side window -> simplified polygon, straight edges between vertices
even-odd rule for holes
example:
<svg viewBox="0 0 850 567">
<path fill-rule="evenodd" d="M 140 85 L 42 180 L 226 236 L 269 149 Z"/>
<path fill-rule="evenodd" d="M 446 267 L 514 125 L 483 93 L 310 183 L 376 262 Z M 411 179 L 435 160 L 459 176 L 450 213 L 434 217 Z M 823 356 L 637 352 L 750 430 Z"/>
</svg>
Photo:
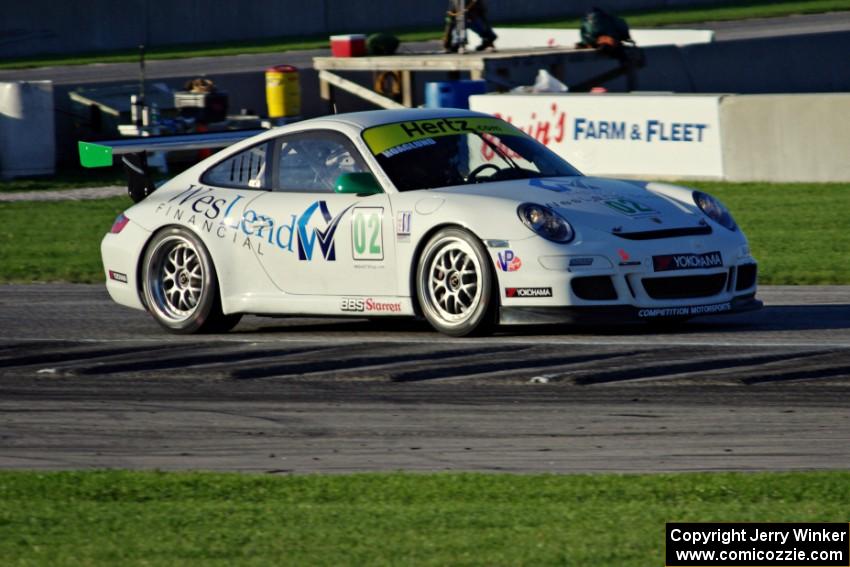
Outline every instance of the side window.
<svg viewBox="0 0 850 567">
<path fill-rule="evenodd" d="M 263 143 L 238 153 L 213 166 L 203 174 L 201 181 L 206 184 L 223 187 L 261 189 L 266 187 L 266 167 L 267 163 L 266 154 L 267 143 Z"/>
<path fill-rule="evenodd" d="M 353 144 L 343 134 L 332 131 L 314 131 L 294 134 L 280 137 L 275 141 L 276 149 L 279 153 L 278 166 L 278 175 L 274 187 L 274 191 L 293 192 L 333 192 L 337 178 L 344 173 L 369 171 Z"/>
</svg>

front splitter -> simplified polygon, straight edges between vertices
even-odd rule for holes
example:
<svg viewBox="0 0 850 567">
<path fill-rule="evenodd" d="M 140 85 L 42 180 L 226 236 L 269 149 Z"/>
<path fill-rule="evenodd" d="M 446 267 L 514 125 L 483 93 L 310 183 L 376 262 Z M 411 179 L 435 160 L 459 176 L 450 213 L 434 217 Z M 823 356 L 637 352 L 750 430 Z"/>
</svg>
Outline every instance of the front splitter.
<svg viewBox="0 0 850 567">
<path fill-rule="evenodd" d="M 734 298 L 730 301 L 686 306 L 674 306 L 645 308 L 630 306 L 574 306 L 552 307 L 531 307 L 513 306 L 500 308 L 500 324 L 507 325 L 552 324 L 566 323 L 603 325 L 658 320 L 680 320 L 700 316 L 733 314 L 758 310 L 763 307 L 763 303 L 752 294 Z"/>
</svg>

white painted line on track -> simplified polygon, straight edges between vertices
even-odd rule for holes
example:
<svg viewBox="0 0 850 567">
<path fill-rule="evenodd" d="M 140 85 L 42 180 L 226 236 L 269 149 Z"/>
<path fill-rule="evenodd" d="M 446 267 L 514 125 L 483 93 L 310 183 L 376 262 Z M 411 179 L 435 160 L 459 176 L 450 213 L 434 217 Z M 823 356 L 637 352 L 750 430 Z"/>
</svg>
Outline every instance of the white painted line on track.
<svg viewBox="0 0 850 567">
<path fill-rule="evenodd" d="M 557 345 L 598 346 L 622 346 L 651 348 L 676 347 L 780 348 L 850 349 L 850 342 L 826 342 L 814 340 L 804 341 L 743 341 L 680 340 L 661 337 L 654 340 L 643 337 L 639 339 L 572 339 L 568 337 L 557 338 L 547 337 L 543 338 L 501 337 L 470 339 L 461 339 L 446 337 L 426 337 L 418 338 L 382 337 L 366 338 L 362 336 L 350 338 L 322 336 L 318 337 L 265 337 L 207 336 L 202 338 L 194 336 L 190 339 L 176 340 L 170 336 L 168 341 L 161 338 L 62 338 L 27 337 L 0 338 L 0 344 L 7 343 L 42 342 L 47 343 L 91 343 L 118 344 L 122 343 L 197 344 L 220 342 L 228 342 L 245 344 L 254 343 L 283 343 L 300 344 L 304 343 L 330 345 L 361 345 L 367 343 L 418 344 L 440 344 L 457 346 L 468 345 L 497 345 L 502 344 L 536 346 Z"/>
</svg>

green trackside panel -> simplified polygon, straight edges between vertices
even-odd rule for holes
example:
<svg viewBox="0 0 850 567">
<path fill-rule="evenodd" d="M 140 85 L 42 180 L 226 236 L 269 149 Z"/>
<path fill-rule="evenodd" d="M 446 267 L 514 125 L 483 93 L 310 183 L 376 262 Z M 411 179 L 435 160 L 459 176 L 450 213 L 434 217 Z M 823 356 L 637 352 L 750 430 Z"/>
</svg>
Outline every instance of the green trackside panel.
<svg viewBox="0 0 850 567">
<path fill-rule="evenodd" d="M 112 148 L 94 143 L 88 143 L 80 141 L 78 144 L 78 149 L 80 157 L 80 162 L 83 167 L 91 168 L 111 166 L 113 162 Z"/>
</svg>

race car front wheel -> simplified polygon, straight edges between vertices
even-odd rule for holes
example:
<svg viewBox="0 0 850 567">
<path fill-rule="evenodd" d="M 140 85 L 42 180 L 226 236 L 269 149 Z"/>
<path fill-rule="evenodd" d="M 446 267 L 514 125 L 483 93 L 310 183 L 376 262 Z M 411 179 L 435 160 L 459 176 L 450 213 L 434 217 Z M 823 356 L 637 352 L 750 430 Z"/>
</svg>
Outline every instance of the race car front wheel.
<svg viewBox="0 0 850 567">
<path fill-rule="evenodd" d="M 416 277 L 418 302 L 424 316 L 437 331 L 453 336 L 463 336 L 487 332 L 495 322 L 498 300 L 494 292 L 494 279 L 486 251 L 480 241 L 467 231 L 453 228 L 439 230 L 428 242 L 420 255 Z"/>
<path fill-rule="evenodd" d="M 142 266 L 142 291 L 147 308 L 157 322 L 171 332 L 185 334 L 207 332 L 225 332 L 237 324 L 242 315 L 223 315 L 215 270 L 206 247 L 193 233 L 181 228 L 173 227 L 161 231 L 155 235 L 147 247 Z"/>
</svg>

